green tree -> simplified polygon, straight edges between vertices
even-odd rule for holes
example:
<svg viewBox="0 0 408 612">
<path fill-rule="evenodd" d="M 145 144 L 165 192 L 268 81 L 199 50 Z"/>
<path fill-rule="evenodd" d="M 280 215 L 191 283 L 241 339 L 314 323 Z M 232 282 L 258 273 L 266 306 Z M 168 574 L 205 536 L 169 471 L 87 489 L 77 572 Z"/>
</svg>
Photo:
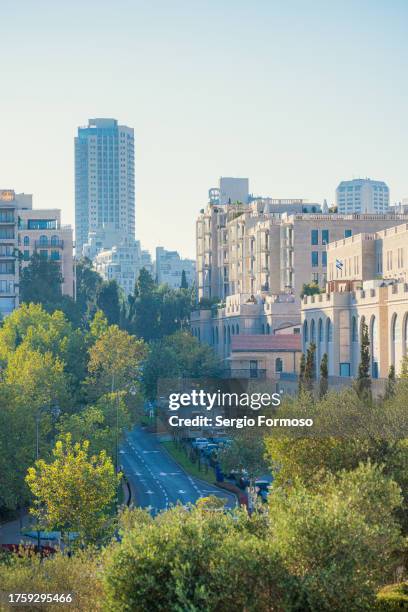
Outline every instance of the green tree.
<svg viewBox="0 0 408 612">
<path fill-rule="evenodd" d="M 385 399 L 389 399 L 393 397 L 395 394 L 396 385 L 395 366 L 391 365 L 389 369 L 389 370 L 385 391 Z"/>
<path fill-rule="evenodd" d="M 40 459 L 28 470 L 26 481 L 34 497 L 34 504 L 30 511 L 37 519 L 40 527 L 59 530 L 65 533 L 78 532 L 82 541 L 97 541 L 108 526 L 109 518 L 109 507 L 115 496 L 120 477 L 115 475 L 113 463 L 103 450 L 98 456 L 89 456 L 89 441 L 73 444 L 69 433 L 61 440 L 57 441 L 53 454 L 53 460 L 50 464 Z"/>
<path fill-rule="evenodd" d="M 306 365 L 306 357 L 304 353 L 302 353 L 300 361 L 299 373 L 298 384 L 298 394 L 301 394 L 304 388 L 305 371 Z"/>
<path fill-rule="evenodd" d="M 214 351 L 207 345 L 199 343 L 197 339 L 187 332 L 180 331 L 151 344 L 143 369 L 143 385 L 146 396 L 150 399 L 156 398 L 157 392 L 157 384 L 160 379 L 168 379 L 184 377 L 197 378 L 211 378 L 219 376 L 221 369 L 220 361 Z"/>
<path fill-rule="evenodd" d="M 105 561 L 104 581 L 107 607 L 113 612 L 125 611 L 131 609 L 140 612 L 151 612 L 155 610 L 200 610 L 226 612 L 234 609 L 252 612 L 270 612 L 288 609 L 295 582 L 283 568 L 279 558 L 268 541 L 263 541 L 250 532 L 248 516 L 243 513 L 234 515 L 193 507 L 189 511 L 179 506 L 159 515 L 154 519 L 145 513 L 133 511 L 134 519 L 126 512 L 126 523 L 133 525 L 130 529 L 123 530 L 121 542 L 107 549 L 104 557 Z"/>
<path fill-rule="evenodd" d="M 146 347 L 143 341 L 135 338 L 115 325 L 111 325 L 102 333 L 89 350 L 89 360 L 88 367 L 89 375 L 86 381 L 86 386 L 91 396 L 96 398 L 110 391 L 117 390 L 128 390 L 138 386 L 141 373 L 141 364 L 146 354 Z"/>
<path fill-rule="evenodd" d="M 115 458 L 116 454 L 116 427 L 118 427 L 118 435 L 120 438 L 124 430 L 130 427 L 131 423 L 130 415 L 122 392 L 117 398 L 115 394 L 107 394 L 98 399 L 95 405 L 87 406 L 78 413 L 63 415 L 58 424 L 58 429 L 62 436 L 68 433 L 71 433 L 73 443 L 89 440 L 89 450 L 92 455 L 99 454 L 103 449 L 110 457 Z"/>
<path fill-rule="evenodd" d="M 92 261 L 87 258 L 81 258 L 76 264 L 76 301 L 85 320 L 89 320 L 93 317 L 97 307 L 97 299 L 98 291 L 103 282 L 102 277 L 97 273 L 93 267 Z"/>
<path fill-rule="evenodd" d="M 305 283 L 303 284 L 300 296 L 303 299 L 304 296 L 310 296 L 318 294 L 320 294 L 320 288 L 318 284 L 313 282 L 311 283 Z"/>
<path fill-rule="evenodd" d="M 314 342 L 311 342 L 307 350 L 305 366 L 304 377 L 304 387 L 308 392 L 312 393 L 314 389 L 314 385 L 316 377 L 316 367 L 315 362 L 316 346 Z"/>
<path fill-rule="evenodd" d="M 371 362 L 370 355 L 370 344 L 367 324 L 363 321 L 361 326 L 360 347 L 360 360 L 357 378 L 355 382 L 355 386 L 357 393 L 362 400 L 367 400 L 371 398 L 371 385 L 370 366 Z"/>
<path fill-rule="evenodd" d="M 326 352 L 322 358 L 320 365 L 320 369 L 319 390 L 319 395 L 320 399 L 324 397 L 328 390 L 328 356 Z"/>
<path fill-rule="evenodd" d="M 317 491 L 310 491 L 303 485 L 296 484 L 289 490 L 276 490 L 270 497 L 271 529 L 274 542 L 287 570 L 301 580 L 304 600 L 302 609 L 325 611 L 353 609 L 369 610 L 374 609 L 376 591 L 391 575 L 403 545 L 398 524 L 392 514 L 401 504 L 400 491 L 396 483 L 384 476 L 379 468 L 369 464 L 360 466 L 353 472 L 343 472 L 322 482 Z"/>
<path fill-rule="evenodd" d="M 122 301 L 120 288 L 114 279 L 109 281 L 105 281 L 100 285 L 98 286 L 96 294 L 96 307 L 103 311 L 109 323 L 119 325 L 121 321 L 121 315 L 122 311 L 121 302 Z"/>
<path fill-rule="evenodd" d="M 180 288 L 183 289 L 188 289 L 188 284 L 185 270 L 183 268 L 182 273 Z"/>
<path fill-rule="evenodd" d="M 250 511 L 254 508 L 256 497 L 256 493 L 254 490 L 256 478 L 261 476 L 267 469 L 267 463 L 265 459 L 265 449 L 264 440 L 262 434 L 254 428 L 247 427 L 236 433 L 233 437 L 231 444 L 220 452 L 218 457 L 225 473 L 229 473 L 233 470 L 237 470 L 247 474 L 249 482 L 248 499 L 248 504 Z"/>
<path fill-rule="evenodd" d="M 48 308 L 59 303 L 61 299 L 63 278 L 61 272 L 59 264 L 54 261 L 46 259 L 35 252 L 31 258 L 29 264 L 22 269 L 20 277 L 20 298 L 22 302 L 27 303 L 33 302 L 42 304 Z"/>
</svg>

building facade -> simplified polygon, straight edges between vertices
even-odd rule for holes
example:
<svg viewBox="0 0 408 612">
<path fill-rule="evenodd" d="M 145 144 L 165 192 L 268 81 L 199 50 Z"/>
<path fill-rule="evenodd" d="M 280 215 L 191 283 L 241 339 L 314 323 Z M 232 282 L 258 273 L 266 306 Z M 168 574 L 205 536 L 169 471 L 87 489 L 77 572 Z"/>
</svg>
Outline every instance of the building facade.
<svg viewBox="0 0 408 612">
<path fill-rule="evenodd" d="M 19 305 L 19 272 L 18 249 L 18 202 L 23 202 L 26 198 L 25 194 L 15 194 L 13 190 L 0 190 L 0 321 L 12 312 Z"/>
<path fill-rule="evenodd" d="M 38 253 L 41 257 L 55 262 L 59 265 L 63 279 L 62 293 L 71 297 L 75 297 L 75 286 L 73 256 L 73 233 L 72 226 L 61 224 L 61 211 L 57 209 L 33 209 L 19 209 L 18 247 L 23 256 L 22 267 L 27 266 L 33 254 Z"/>
<path fill-rule="evenodd" d="M 389 189 L 385 182 L 381 181 L 377 181 L 367 178 L 365 179 L 355 179 L 341 182 L 336 189 L 336 203 L 339 214 L 367 213 L 374 214 L 384 214 L 388 212 L 390 201 Z"/>
<path fill-rule="evenodd" d="M 76 253 L 79 257 L 82 253 L 83 245 L 87 243 L 89 234 L 103 228 L 107 229 L 120 230 L 122 237 L 128 239 L 135 239 L 135 188 L 134 165 L 134 132 L 132 128 L 118 124 L 117 119 L 99 118 L 90 119 L 87 126 L 78 128 L 78 133 L 75 139 L 75 211 Z M 113 246 L 104 244 L 103 248 Z"/>
<path fill-rule="evenodd" d="M 133 294 L 136 282 L 139 276 L 140 270 L 144 267 L 143 262 L 142 253 L 139 241 L 129 241 L 128 243 L 122 242 L 121 244 L 113 246 L 111 249 L 101 250 L 93 260 L 95 269 L 101 275 L 104 280 L 115 280 L 122 289 L 126 295 Z"/>
<path fill-rule="evenodd" d="M 181 258 L 177 251 L 168 251 L 162 247 L 156 247 L 155 276 L 158 284 L 166 284 L 172 288 L 177 289 L 181 287 L 183 272 L 184 271 L 188 287 L 191 287 L 195 282 L 195 277 L 196 269 L 194 260 Z"/>
<path fill-rule="evenodd" d="M 61 211 L 57 209 L 32 209 L 32 194 L 18 194 L 11 190 L 2 189 L 0 193 L 0 316 L 1 320 L 19 306 L 19 282 L 20 266 L 25 267 L 34 253 L 38 253 L 42 257 L 57 262 L 60 268 L 63 279 L 62 290 L 63 294 L 75 297 L 73 258 L 73 228 L 61 224 Z"/>
<path fill-rule="evenodd" d="M 328 354 L 330 376 L 355 377 L 358 373 L 362 324 L 367 324 L 370 343 L 371 375 L 375 378 L 386 378 L 391 365 L 399 374 L 402 360 L 408 353 L 408 223 L 397 226 L 371 234 L 364 233 L 328 245 L 328 258 L 329 276 L 326 293 L 304 298 L 302 304 L 303 347 L 305 351 L 311 342 L 316 343 L 316 364 L 319 364 L 324 353 Z"/>
<path fill-rule="evenodd" d="M 222 360 L 229 359 L 231 352 L 232 341 L 235 336 L 258 335 L 273 335 L 280 329 L 294 326 L 300 323 L 300 303 L 293 295 L 252 295 L 243 293 L 226 297 L 225 304 L 216 306 L 210 309 L 201 309 L 191 313 L 191 332 L 200 341 L 211 345 Z"/>
<path fill-rule="evenodd" d="M 300 361 L 302 352 L 301 339 L 299 335 L 289 334 L 277 334 L 273 335 L 250 335 L 236 336 L 232 337 L 231 352 L 229 362 L 231 378 L 272 379 L 279 379 L 285 375 L 291 375 L 296 376 L 299 372 Z"/>
<path fill-rule="evenodd" d="M 256 199 L 249 204 L 229 204 L 222 206 L 210 203 L 199 215 L 196 226 L 197 284 L 199 298 L 218 298 L 222 300 L 229 295 L 240 293 L 292 293 L 299 296 L 304 284 L 315 283 L 324 289 L 327 279 L 327 244 L 363 232 L 374 232 L 408 222 L 408 216 L 395 214 L 354 214 L 346 215 L 309 213 L 289 214 L 283 208 L 293 206 L 293 202 L 287 200 L 279 206 L 273 207 L 263 199 Z"/>
</svg>

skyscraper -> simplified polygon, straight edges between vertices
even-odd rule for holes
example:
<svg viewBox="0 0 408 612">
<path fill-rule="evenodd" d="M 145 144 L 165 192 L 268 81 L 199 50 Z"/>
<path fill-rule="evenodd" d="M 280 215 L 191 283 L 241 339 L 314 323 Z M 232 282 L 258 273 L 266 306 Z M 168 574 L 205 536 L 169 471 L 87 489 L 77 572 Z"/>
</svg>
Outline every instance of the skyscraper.
<svg viewBox="0 0 408 612">
<path fill-rule="evenodd" d="M 78 128 L 78 133 L 75 139 L 75 206 L 76 254 L 81 255 L 83 246 L 88 240 L 88 234 L 102 229 L 107 242 L 116 242 L 118 234 L 125 239 L 133 240 L 135 236 L 135 190 L 134 167 L 134 130 L 126 126 L 118 125 L 117 119 L 105 118 L 98 118 L 88 120 L 88 126 Z M 112 241 L 108 240 L 110 233 L 115 237 Z M 110 248 L 113 244 L 107 243 L 104 247 Z"/>
<path fill-rule="evenodd" d="M 368 213 L 379 214 L 384 214 L 388 212 L 389 204 L 389 189 L 385 182 L 367 179 L 355 179 L 341 182 L 336 189 L 336 203 L 339 214 Z"/>
</svg>

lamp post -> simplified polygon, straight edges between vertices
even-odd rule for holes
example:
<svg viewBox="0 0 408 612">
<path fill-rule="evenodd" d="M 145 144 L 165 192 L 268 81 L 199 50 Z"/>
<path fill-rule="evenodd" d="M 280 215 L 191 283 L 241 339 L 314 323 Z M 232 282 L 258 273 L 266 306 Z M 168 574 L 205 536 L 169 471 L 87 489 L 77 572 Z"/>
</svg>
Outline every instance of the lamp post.
<svg viewBox="0 0 408 612">
<path fill-rule="evenodd" d="M 61 412 L 59 407 L 56 403 L 52 406 L 44 404 L 41 408 L 40 407 L 35 417 L 36 425 L 36 460 L 38 461 L 40 456 L 39 441 L 39 429 L 41 417 L 45 411 L 49 410 L 54 420 L 56 420 Z M 38 550 L 40 553 L 41 539 L 41 531 L 37 529 L 37 542 Z"/>
</svg>

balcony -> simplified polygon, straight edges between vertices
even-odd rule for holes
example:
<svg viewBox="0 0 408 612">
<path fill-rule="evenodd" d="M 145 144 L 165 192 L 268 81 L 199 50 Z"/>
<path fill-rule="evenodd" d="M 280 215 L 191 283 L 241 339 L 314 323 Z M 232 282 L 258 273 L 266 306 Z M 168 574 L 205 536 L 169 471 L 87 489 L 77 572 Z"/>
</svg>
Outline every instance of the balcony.
<svg viewBox="0 0 408 612">
<path fill-rule="evenodd" d="M 248 369 L 230 368 L 232 369 L 227 369 L 223 371 L 223 378 L 251 379 L 266 379 L 266 369 L 252 369 L 246 368 Z"/>
<path fill-rule="evenodd" d="M 44 249 L 53 248 L 51 249 L 58 248 L 63 249 L 64 247 L 64 241 L 59 239 L 56 239 L 52 240 L 46 240 L 48 241 L 40 240 L 35 240 L 35 249 Z"/>
</svg>

